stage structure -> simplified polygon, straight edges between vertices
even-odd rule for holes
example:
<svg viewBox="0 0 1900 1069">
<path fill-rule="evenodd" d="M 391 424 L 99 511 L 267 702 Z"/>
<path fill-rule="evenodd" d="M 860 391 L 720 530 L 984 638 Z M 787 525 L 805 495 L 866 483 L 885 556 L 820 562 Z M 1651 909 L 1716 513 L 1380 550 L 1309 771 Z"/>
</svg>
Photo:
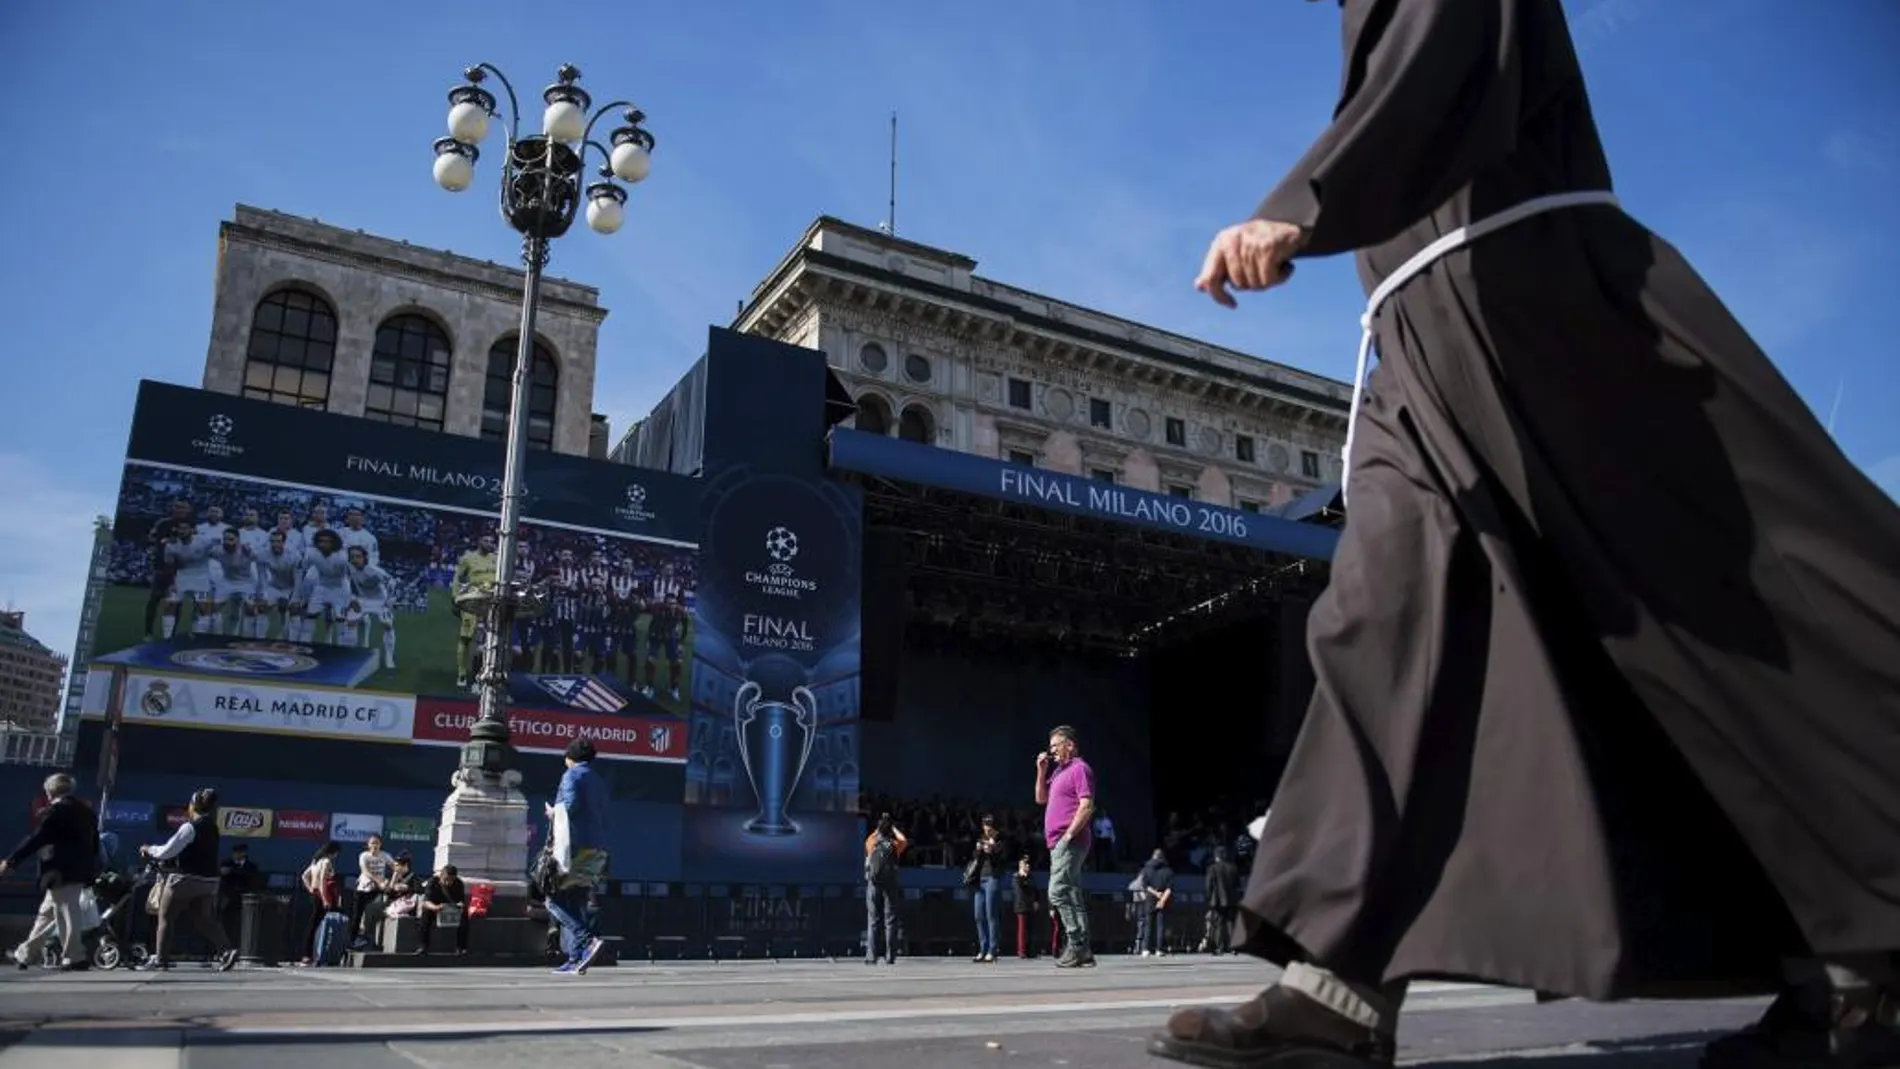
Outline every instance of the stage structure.
<svg viewBox="0 0 1900 1069">
<path fill-rule="evenodd" d="M 522 568 L 548 590 L 549 614 L 519 623 L 506 638 L 509 730 L 530 805 L 551 795 L 569 739 L 594 737 L 615 799 L 615 875 L 628 880 L 827 884 L 854 881 L 861 866 L 860 794 L 865 790 L 867 639 L 889 633 L 900 639 L 932 627 L 1014 643 L 1014 653 L 1048 643 L 1141 658 L 1171 642 L 1180 625 L 1153 626 L 1253 583 L 1247 611 L 1318 586 L 1335 532 L 1326 527 L 989 460 L 850 429 L 855 404 L 821 352 L 715 328 L 704 356 L 672 392 L 667 472 L 537 450 L 526 454 Z M 88 675 L 79 762 L 87 772 L 119 754 L 106 818 L 126 830 L 161 825 L 193 788 L 216 782 L 262 865 L 293 871 L 320 840 L 382 834 L 401 850 L 434 842 L 440 791 L 478 714 L 465 685 L 476 631 L 449 592 L 494 547 L 506 455 L 500 443 L 150 382 L 140 388 Z M 1147 775 L 1145 743 L 1129 751 L 1123 779 Z"/>
<path fill-rule="evenodd" d="M 945 782 L 903 757 L 910 742 L 981 764 L 994 762 L 972 741 L 925 734 L 934 719 L 969 717 L 930 694 L 974 673 L 1048 677 L 1048 660 L 1068 660 L 1076 692 L 1115 677 L 1118 690 L 1154 688 L 1156 716 L 1192 692 L 1234 720 L 1233 731 L 1248 714 L 1268 721 L 1266 764 L 1290 748 L 1310 684 L 1303 651 L 1304 609 L 1324 583 L 1331 540 L 1341 517 L 1336 484 L 1350 395 L 1349 385 L 978 276 L 972 258 L 825 217 L 817 220 L 757 287 L 735 320 L 735 329 L 822 350 L 855 411 L 828 443 L 833 475 L 861 487 L 866 509 L 861 751 L 879 770 L 862 781 L 882 791 L 969 794 L 983 785 L 963 775 Z M 704 452 L 703 422 L 692 417 L 708 386 L 703 376 L 689 375 L 613 452 L 622 461 L 693 474 Z M 1232 656 L 1205 659 L 1196 672 L 1260 691 L 1263 709 L 1247 714 L 1214 687 L 1145 680 L 1089 658 L 1103 655 L 1138 664 L 1209 635 Z M 1122 771 L 1145 781 L 1166 762 L 1131 737 L 1163 733 L 1125 723 L 1102 725 L 1128 752 Z M 1013 702 L 1021 720 L 1046 716 L 1025 693 L 971 695 L 968 705 L 988 711 Z M 1068 709 L 1080 699 L 1058 688 L 1047 695 L 1051 710 Z M 980 733 L 1001 740 L 1022 728 L 998 722 Z M 1229 634 L 1247 626 L 1261 631 L 1249 644 Z M 1165 676 L 1191 672 L 1171 653 Z M 1125 808 L 1146 809 L 1148 798 L 1136 791 Z M 1004 799 L 1018 793 L 1000 782 L 988 785 Z M 925 662 L 935 659 L 949 675 L 938 680 Z M 957 649 L 975 658 L 952 670 Z"/>
</svg>

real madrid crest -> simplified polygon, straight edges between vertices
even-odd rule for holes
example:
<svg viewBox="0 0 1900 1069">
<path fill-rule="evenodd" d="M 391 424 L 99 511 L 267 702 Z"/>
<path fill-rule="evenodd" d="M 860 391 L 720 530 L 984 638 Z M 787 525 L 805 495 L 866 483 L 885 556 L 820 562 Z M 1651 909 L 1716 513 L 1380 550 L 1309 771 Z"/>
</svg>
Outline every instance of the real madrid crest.
<svg viewBox="0 0 1900 1069">
<path fill-rule="evenodd" d="M 174 700 L 168 681 L 155 680 L 150 683 L 139 701 L 139 707 L 146 714 L 153 717 L 160 717 L 165 715 L 171 710 Z"/>
<path fill-rule="evenodd" d="M 211 672 L 262 675 L 296 674 L 318 667 L 320 663 L 311 647 L 285 642 L 259 641 L 241 641 L 219 648 L 182 650 L 171 654 L 171 662 L 185 668 Z"/>
</svg>

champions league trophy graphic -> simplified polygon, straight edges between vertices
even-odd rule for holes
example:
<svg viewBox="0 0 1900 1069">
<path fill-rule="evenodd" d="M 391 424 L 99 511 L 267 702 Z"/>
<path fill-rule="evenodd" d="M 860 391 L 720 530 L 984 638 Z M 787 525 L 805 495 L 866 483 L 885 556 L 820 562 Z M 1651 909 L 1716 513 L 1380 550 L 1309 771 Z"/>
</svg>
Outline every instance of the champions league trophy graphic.
<svg viewBox="0 0 1900 1069">
<path fill-rule="evenodd" d="M 799 826 L 787 816 L 786 809 L 809 758 L 817 726 L 817 703 L 812 690 L 800 685 L 791 689 L 791 702 L 764 700 L 761 685 L 749 680 L 740 687 L 734 698 L 734 719 L 741 761 L 761 809 L 744 827 L 748 833 L 765 836 L 787 836 L 799 834 Z"/>
</svg>

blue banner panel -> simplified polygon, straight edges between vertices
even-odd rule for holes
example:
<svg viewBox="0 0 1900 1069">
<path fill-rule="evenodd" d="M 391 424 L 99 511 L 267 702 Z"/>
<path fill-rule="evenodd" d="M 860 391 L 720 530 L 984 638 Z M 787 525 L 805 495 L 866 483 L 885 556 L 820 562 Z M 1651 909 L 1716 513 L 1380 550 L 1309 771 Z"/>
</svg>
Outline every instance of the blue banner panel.
<svg viewBox="0 0 1900 1069">
<path fill-rule="evenodd" d="M 825 353 L 761 337 L 712 327 L 708 345 L 703 468 L 707 476 L 723 468 L 741 464 L 758 470 L 773 470 L 817 480 L 825 476 L 823 437 L 825 431 L 828 372 Z"/>
<path fill-rule="evenodd" d="M 707 358 L 709 382 L 707 456 L 702 495 L 690 741 L 686 772 L 687 811 L 682 826 L 682 870 L 688 879 L 743 882 L 769 872 L 772 879 L 792 882 L 849 878 L 861 871 L 862 846 L 857 811 L 863 500 L 857 488 L 825 477 L 822 433 L 827 377 L 824 353 L 714 330 Z"/>
<path fill-rule="evenodd" d="M 505 449 L 500 443 L 147 381 L 140 384 L 127 461 L 486 513 L 498 510 Z M 525 472 L 529 523 L 539 520 L 634 537 L 694 543 L 698 533 L 697 486 L 692 479 L 668 473 L 530 449 Z"/>
<path fill-rule="evenodd" d="M 1013 464 L 895 438 L 839 427 L 829 432 L 831 468 L 1037 506 L 1047 509 L 1311 559 L 1331 560 L 1340 534 L 1333 529 L 1135 489 L 1073 475 Z"/>
</svg>

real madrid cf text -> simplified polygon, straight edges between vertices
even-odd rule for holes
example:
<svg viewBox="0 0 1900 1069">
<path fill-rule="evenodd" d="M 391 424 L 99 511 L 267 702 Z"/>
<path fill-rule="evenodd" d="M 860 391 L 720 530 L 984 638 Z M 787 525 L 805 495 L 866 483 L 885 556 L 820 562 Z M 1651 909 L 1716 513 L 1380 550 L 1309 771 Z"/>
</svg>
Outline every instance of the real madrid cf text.
<svg viewBox="0 0 1900 1069">
<path fill-rule="evenodd" d="M 219 695 L 213 699 L 213 708 L 222 711 L 250 714 L 267 713 L 274 715 L 315 720 L 376 722 L 380 720 L 381 707 L 374 705 L 353 705 L 346 703 L 328 703 L 277 699 L 265 701 L 253 697 L 232 695 Z"/>
</svg>

